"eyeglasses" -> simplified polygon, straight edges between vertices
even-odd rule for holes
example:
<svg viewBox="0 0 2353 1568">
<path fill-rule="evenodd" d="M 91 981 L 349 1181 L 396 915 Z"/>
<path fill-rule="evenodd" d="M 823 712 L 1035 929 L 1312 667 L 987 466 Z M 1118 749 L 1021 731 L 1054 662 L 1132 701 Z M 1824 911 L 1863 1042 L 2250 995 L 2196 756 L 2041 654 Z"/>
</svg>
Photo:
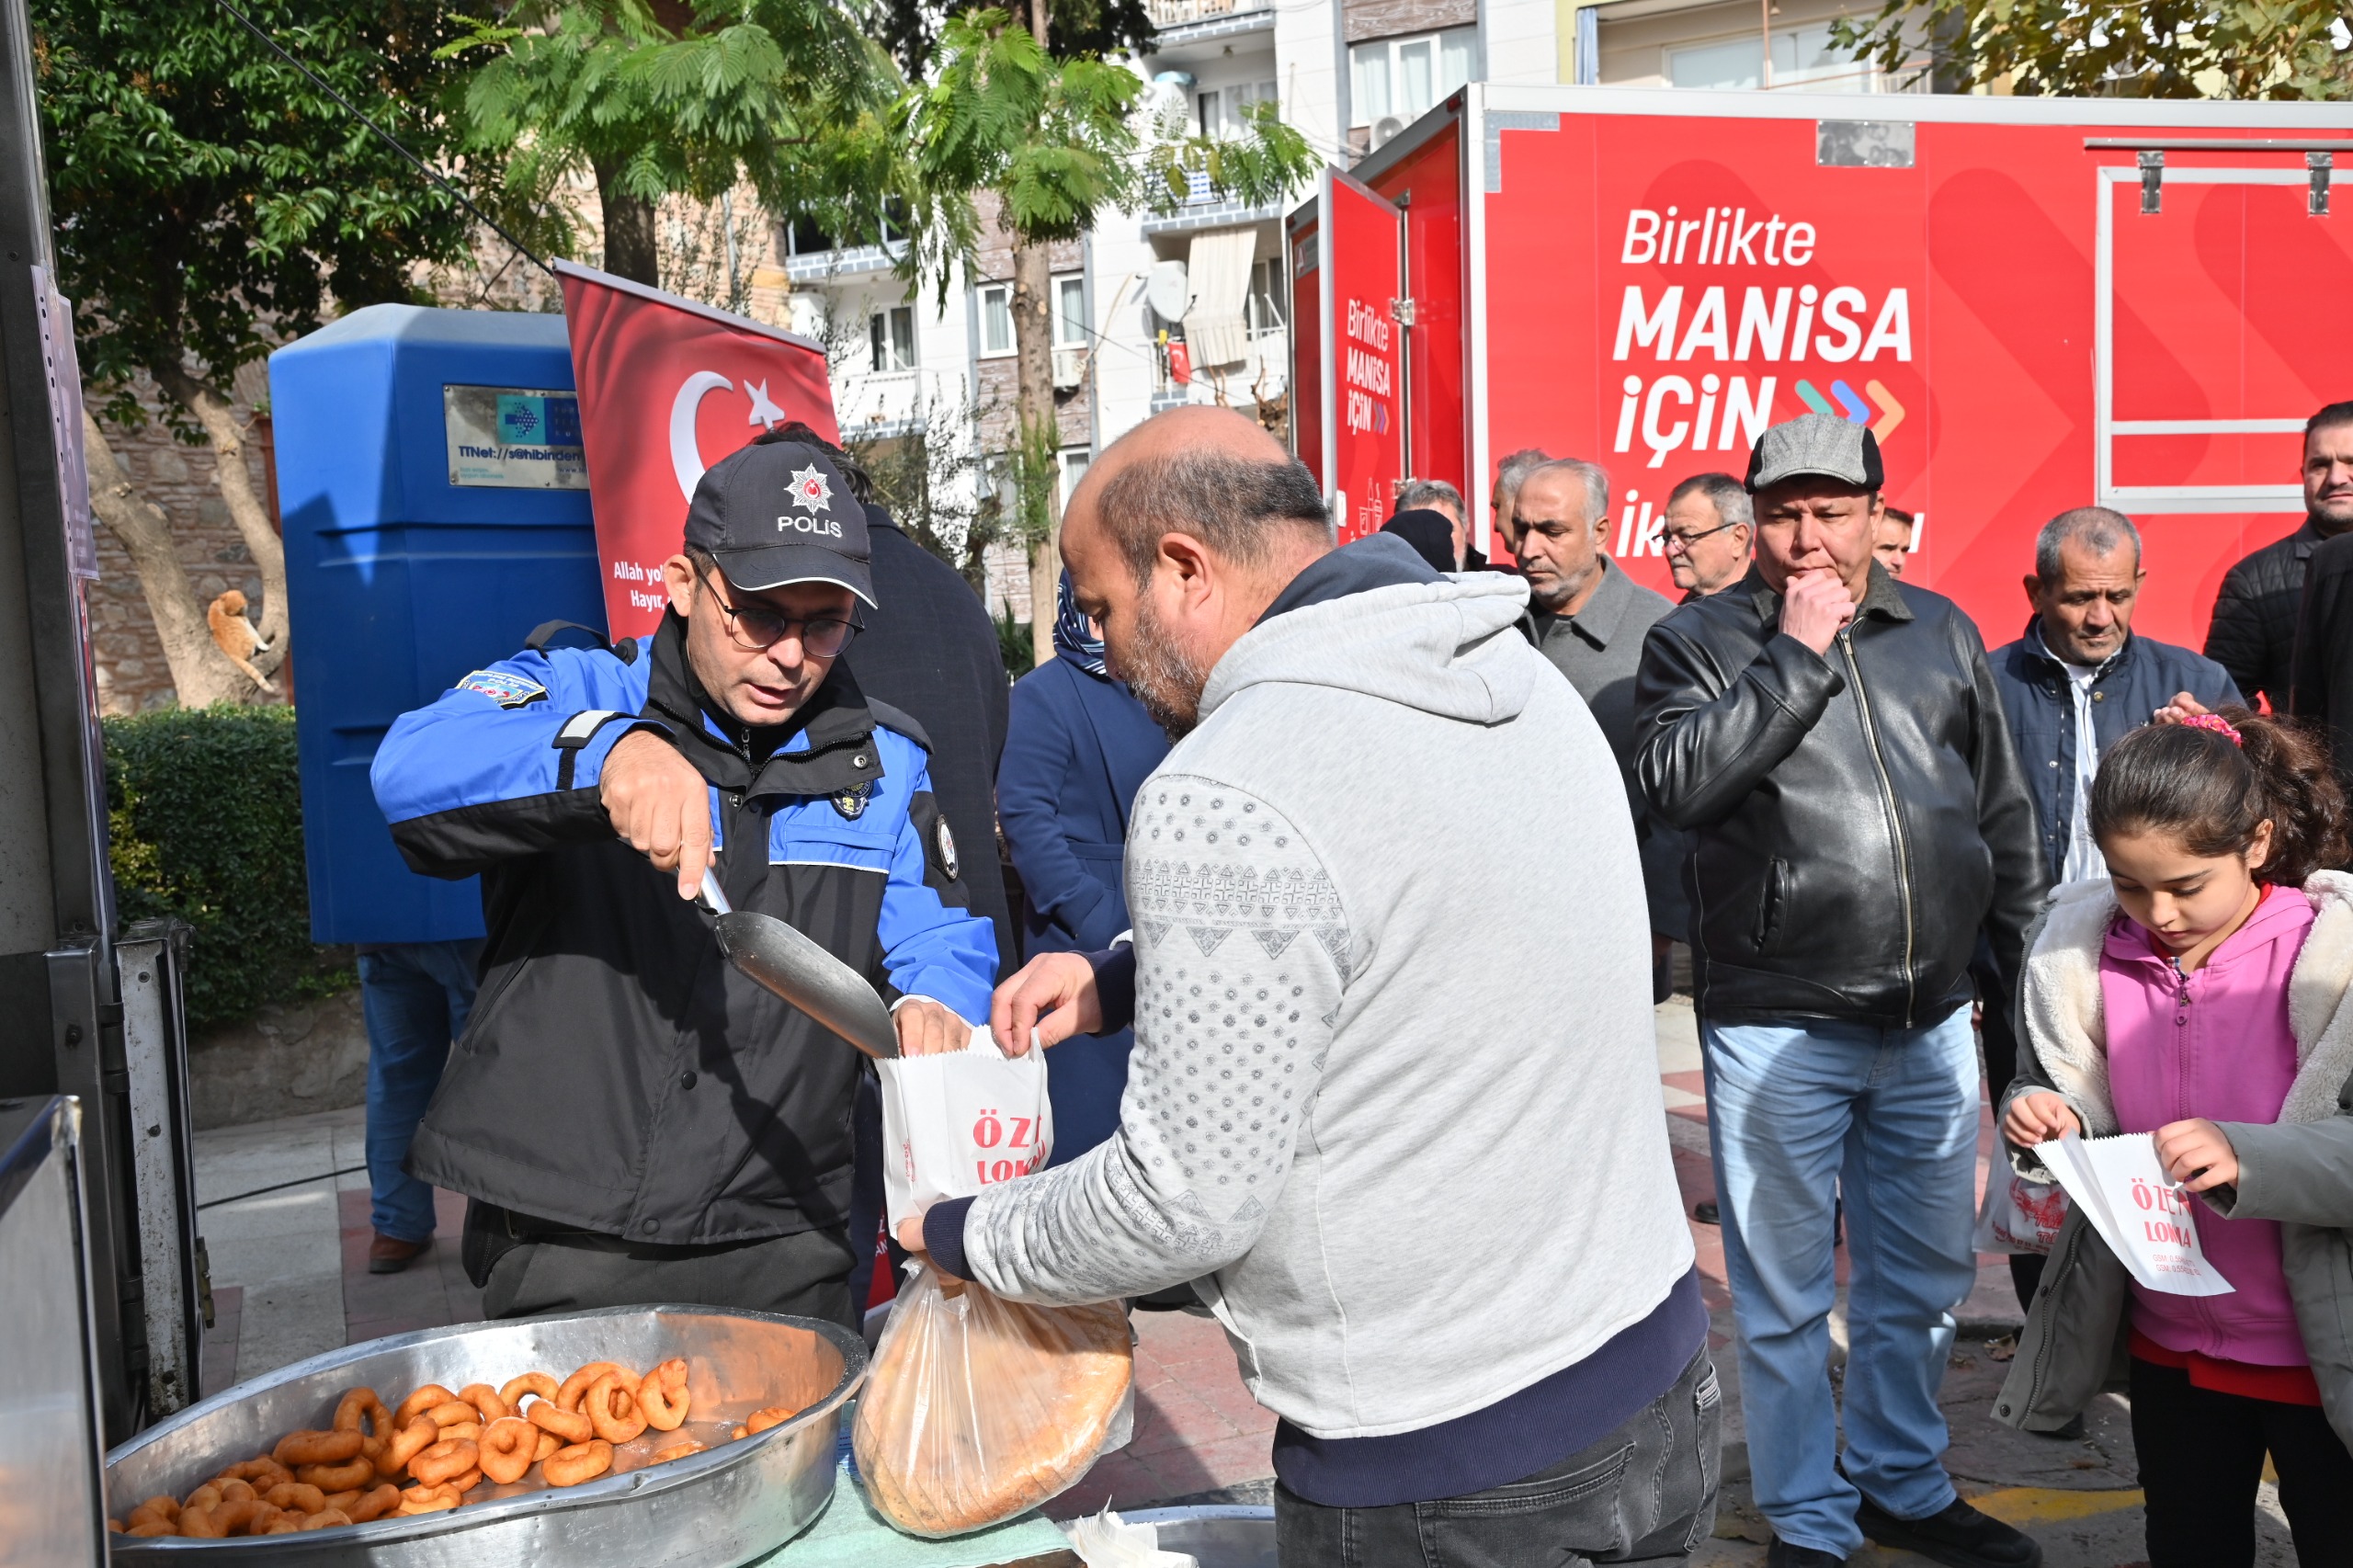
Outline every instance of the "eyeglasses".
<svg viewBox="0 0 2353 1568">
<path fill-rule="evenodd" d="M 757 605 L 734 606 L 722 597 L 709 575 L 700 580 L 725 619 L 731 640 L 745 651 L 765 651 L 790 636 L 799 642 L 806 653 L 819 658 L 841 654 L 861 626 L 856 621 L 836 617 L 793 617 Z"/>
<path fill-rule="evenodd" d="M 1731 528 L 1746 526 L 1739 523 L 1725 523 L 1711 528 L 1688 534 L 1667 531 L 1663 533 L 1661 542 L 1663 550 L 1670 553 L 1680 551 L 1686 552 L 1699 541 Z"/>
</svg>

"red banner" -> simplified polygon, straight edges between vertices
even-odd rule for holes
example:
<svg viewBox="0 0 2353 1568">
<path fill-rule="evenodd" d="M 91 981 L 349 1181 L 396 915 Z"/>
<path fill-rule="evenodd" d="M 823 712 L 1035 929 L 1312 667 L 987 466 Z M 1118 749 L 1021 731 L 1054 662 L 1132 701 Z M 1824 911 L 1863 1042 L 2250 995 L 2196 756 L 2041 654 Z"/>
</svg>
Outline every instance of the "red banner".
<svg viewBox="0 0 2353 1568">
<path fill-rule="evenodd" d="M 678 551 L 691 492 L 705 470 L 769 427 L 800 419 L 831 441 L 839 439 L 824 350 L 812 340 L 600 271 L 559 261 L 608 624 L 613 639 L 649 634 L 659 625 L 666 600 L 660 564 Z"/>
<path fill-rule="evenodd" d="M 1377 531 L 1391 514 L 1395 490 L 1404 470 L 1404 327 L 1393 316 L 1403 288 L 1400 214 L 1395 207 L 1337 169 L 1324 169 L 1320 244 L 1323 300 L 1328 333 L 1320 343 L 1324 461 L 1319 475 L 1329 494 L 1338 539 L 1344 544 Z"/>
</svg>

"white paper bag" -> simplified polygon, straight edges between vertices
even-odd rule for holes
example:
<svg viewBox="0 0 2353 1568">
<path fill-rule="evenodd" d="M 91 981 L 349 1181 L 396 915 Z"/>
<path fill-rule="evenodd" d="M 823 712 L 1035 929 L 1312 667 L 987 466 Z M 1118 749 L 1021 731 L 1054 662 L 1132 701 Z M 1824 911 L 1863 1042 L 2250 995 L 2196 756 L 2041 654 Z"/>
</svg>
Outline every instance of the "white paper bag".
<svg viewBox="0 0 2353 1568">
<path fill-rule="evenodd" d="M 984 1187 L 1042 1169 L 1051 1150 L 1051 1114 L 1043 1049 L 1009 1060 L 998 1051 L 985 1024 L 975 1028 L 966 1051 L 878 1062 L 883 1108 L 886 1204 L 892 1233 L 904 1220 L 943 1199 L 975 1196 Z"/>
<path fill-rule="evenodd" d="M 2044 1142 L 2036 1152 L 2136 1281 L 2149 1290 L 2186 1296 L 2213 1296 L 2235 1291 L 2203 1255 L 2188 1191 L 2166 1179 L 2151 1134 L 2136 1133 L 2086 1141 L 2071 1132 L 2055 1142 Z"/>
</svg>

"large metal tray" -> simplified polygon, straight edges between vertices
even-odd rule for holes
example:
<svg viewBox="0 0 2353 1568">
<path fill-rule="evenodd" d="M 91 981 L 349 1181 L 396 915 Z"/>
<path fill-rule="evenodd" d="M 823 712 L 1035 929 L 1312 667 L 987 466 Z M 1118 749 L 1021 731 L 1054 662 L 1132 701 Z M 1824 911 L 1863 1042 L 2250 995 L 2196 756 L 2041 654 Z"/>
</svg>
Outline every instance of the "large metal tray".
<svg viewBox="0 0 2353 1568">
<path fill-rule="evenodd" d="M 363 1384 L 394 1403 L 420 1384 L 500 1383 L 528 1369 L 563 1375 L 594 1358 L 647 1367 L 676 1355 L 689 1362 L 690 1430 L 711 1419 L 737 1423 L 756 1409 L 781 1403 L 802 1407 L 800 1415 L 767 1431 L 680 1460 L 640 1469 L 651 1449 L 645 1437 L 623 1449 L 611 1473 L 569 1489 L 535 1488 L 537 1471 L 513 1487 L 485 1488 L 457 1510 L 313 1532 L 219 1540 L 110 1537 L 115 1562 L 153 1568 L 340 1568 L 359 1563 L 391 1568 L 515 1568 L 516 1563 L 608 1563 L 619 1568 L 732 1568 L 776 1549 L 815 1518 L 834 1489 L 838 1413 L 865 1376 L 868 1352 L 856 1333 L 818 1320 L 684 1305 L 649 1305 L 512 1322 L 455 1325 L 369 1341 L 293 1364 L 210 1398 L 117 1448 L 108 1458 L 109 1511 L 118 1518 L 142 1499 L 164 1492 L 180 1497 L 228 1464 L 267 1451 L 286 1431 L 328 1426 L 341 1392 Z"/>
</svg>

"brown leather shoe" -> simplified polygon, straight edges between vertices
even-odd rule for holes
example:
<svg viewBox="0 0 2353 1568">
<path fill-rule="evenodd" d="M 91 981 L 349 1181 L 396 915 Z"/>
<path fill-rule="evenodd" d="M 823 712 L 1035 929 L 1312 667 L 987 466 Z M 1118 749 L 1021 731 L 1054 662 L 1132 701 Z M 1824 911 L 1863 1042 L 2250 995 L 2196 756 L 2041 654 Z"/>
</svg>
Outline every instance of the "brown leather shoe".
<svg viewBox="0 0 2353 1568">
<path fill-rule="evenodd" d="M 402 1272 L 416 1258 L 430 1249 L 433 1241 L 430 1236 L 415 1242 L 401 1240 L 380 1233 L 375 1233 L 369 1251 L 369 1271 L 372 1274 L 387 1274 Z"/>
</svg>

